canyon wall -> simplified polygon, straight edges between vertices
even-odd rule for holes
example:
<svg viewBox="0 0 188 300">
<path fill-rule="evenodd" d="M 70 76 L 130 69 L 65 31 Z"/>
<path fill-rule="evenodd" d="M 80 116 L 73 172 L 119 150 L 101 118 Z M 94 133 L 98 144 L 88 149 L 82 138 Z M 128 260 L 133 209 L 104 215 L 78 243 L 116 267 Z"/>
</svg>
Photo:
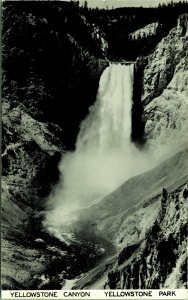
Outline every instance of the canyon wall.
<svg viewBox="0 0 188 300">
<path fill-rule="evenodd" d="M 2 180 L 2 237 L 3 241 L 2 256 L 3 263 L 2 272 L 2 280 L 3 288 L 20 289 L 36 286 L 40 280 L 34 275 L 44 273 L 47 265 L 51 264 L 50 257 L 54 251 L 42 251 L 39 237 L 41 237 L 41 221 L 40 212 L 45 206 L 46 198 L 59 178 L 58 163 L 63 153 L 68 149 L 73 149 L 78 131 L 80 120 L 86 116 L 89 107 L 95 99 L 100 76 L 108 62 L 103 59 L 96 58 L 74 38 L 64 30 L 66 20 L 66 10 L 69 10 L 69 6 L 52 10 L 56 18 L 50 18 L 49 11 L 44 4 L 25 3 L 24 1 L 13 4 L 7 2 L 3 6 L 3 77 L 2 94 L 3 98 L 2 105 L 2 125 L 3 137 L 2 160 L 3 167 Z M 79 21 L 86 31 L 85 19 L 80 16 Z M 103 43 L 100 48 L 102 53 L 105 48 Z"/>
<path fill-rule="evenodd" d="M 74 9 L 68 4 L 27 3 L 23 1 L 15 3 L 9 2 L 3 4 L 2 59 L 3 74 L 2 93 L 2 128 L 3 136 L 2 159 L 3 166 L 2 175 L 2 237 L 3 241 L 2 256 L 3 263 L 2 274 L 2 286 L 6 289 L 24 289 L 36 287 L 40 287 L 40 282 L 47 281 L 46 288 L 59 287 L 59 280 L 48 285 L 49 277 L 41 279 L 47 268 L 51 266 L 51 256 L 64 266 L 67 259 L 63 252 L 68 249 L 63 244 L 62 254 L 58 256 L 52 245 L 58 242 L 51 237 L 47 237 L 41 226 L 41 210 L 45 208 L 46 198 L 59 179 L 58 164 L 63 153 L 74 149 L 76 137 L 78 133 L 80 123 L 88 113 L 89 108 L 95 101 L 100 76 L 109 63 L 106 57 L 108 50 L 108 44 L 105 31 L 98 25 L 88 21 L 85 16 Z M 135 95 L 134 118 L 132 136 L 133 140 L 140 141 L 143 137 L 145 125 L 145 139 L 163 137 L 163 132 L 170 128 L 175 128 L 178 134 L 185 127 L 187 103 L 187 73 L 186 69 L 187 57 L 187 15 L 182 15 L 178 20 L 178 24 L 159 42 L 154 51 L 146 56 L 138 58 L 136 66 Z M 181 193 L 173 192 L 179 195 L 176 214 L 172 198 L 173 194 L 168 197 L 166 213 L 170 209 L 177 219 L 183 216 L 184 199 Z M 149 244 L 144 247 L 155 257 L 156 250 Z M 184 261 L 184 253 L 179 251 L 176 244 L 177 259 Z M 120 239 L 124 239 L 124 232 L 120 227 Z M 49 247 L 44 246 L 44 236 L 48 242 Z M 122 276 L 126 277 L 129 265 Z M 71 267 L 71 254 L 69 263 L 66 269 Z M 76 26 L 72 26 L 72 20 L 76 21 Z M 145 120 L 142 119 L 143 107 Z M 176 238 L 177 232 L 172 231 Z M 182 232 L 182 246 L 184 236 Z M 139 267 L 135 261 L 135 268 Z"/>
</svg>

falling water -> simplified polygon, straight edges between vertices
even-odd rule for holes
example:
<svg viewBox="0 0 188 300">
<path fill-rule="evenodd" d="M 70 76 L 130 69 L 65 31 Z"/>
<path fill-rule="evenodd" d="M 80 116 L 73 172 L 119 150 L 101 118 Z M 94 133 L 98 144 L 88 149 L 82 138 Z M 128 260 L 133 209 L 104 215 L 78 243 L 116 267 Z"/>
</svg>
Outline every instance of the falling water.
<svg viewBox="0 0 188 300">
<path fill-rule="evenodd" d="M 91 107 L 88 117 L 82 122 L 79 134 L 77 139 L 76 150 L 79 151 L 84 151 L 88 149 L 94 149 L 97 151 L 105 152 L 113 148 L 124 148 L 128 147 L 130 143 L 131 127 L 132 92 L 133 92 L 133 64 L 125 65 L 117 64 L 113 64 L 106 68 L 101 77 L 96 101 L 93 107 Z"/>
<path fill-rule="evenodd" d="M 105 69 L 100 79 L 96 102 L 90 107 L 90 111 L 87 117 L 81 124 L 79 133 L 77 139 L 75 152 L 66 154 L 63 159 L 60 165 L 60 170 L 62 177 L 59 183 L 50 196 L 49 204 L 55 209 L 47 215 L 48 223 L 53 224 L 61 223 L 68 219 L 72 218 L 76 215 L 75 210 L 80 208 L 89 206 L 101 200 L 103 197 L 111 192 L 126 180 L 138 172 L 140 161 L 142 165 L 140 169 L 144 171 L 143 160 L 139 159 L 138 151 L 131 142 L 131 118 L 134 68 L 133 64 L 126 65 L 116 64 L 112 64 Z M 65 215 L 69 216 L 66 219 Z"/>
</svg>

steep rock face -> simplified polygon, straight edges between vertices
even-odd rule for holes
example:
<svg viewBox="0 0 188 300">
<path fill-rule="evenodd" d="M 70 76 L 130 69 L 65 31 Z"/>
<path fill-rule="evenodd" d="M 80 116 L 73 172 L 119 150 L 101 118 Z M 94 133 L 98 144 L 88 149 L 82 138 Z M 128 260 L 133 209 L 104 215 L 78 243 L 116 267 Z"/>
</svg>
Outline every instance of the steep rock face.
<svg viewBox="0 0 188 300">
<path fill-rule="evenodd" d="M 180 185 L 185 183 L 188 177 L 187 173 L 188 151 L 187 149 L 174 155 L 156 167 L 140 175 L 134 177 L 128 180 L 98 203 L 86 209 L 80 211 L 80 216 L 76 227 L 79 228 L 86 227 L 99 234 L 119 247 L 122 248 L 124 244 L 130 245 L 143 239 L 146 230 L 150 227 L 158 212 L 159 206 L 160 193 L 163 186 L 167 187 L 169 191 L 171 191 Z"/>
<path fill-rule="evenodd" d="M 170 83 L 160 96 L 156 98 L 147 105 L 145 109 L 145 116 L 147 120 L 145 127 L 145 131 L 148 138 L 152 139 L 154 143 L 157 138 L 162 144 L 170 140 L 172 143 L 174 139 L 178 140 L 179 139 L 182 143 L 186 138 L 186 133 L 188 129 L 188 120 L 187 116 L 188 106 L 188 82 L 187 80 L 188 76 L 188 72 L 182 70 L 176 72 L 172 79 Z M 182 59 L 182 64 L 186 65 L 186 61 Z M 178 64 L 176 71 L 180 66 Z"/>
<path fill-rule="evenodd" d="M 171 288 L 186 288 L 186 231 L 187 191 L 187 184 L 169 194 L 163 194 L 161 198 L 161 208 L 154 224 L 145 235 L 145 240 L 135 252 L 128 255 L 126 251 L 122 252 L 119 262 L 119 266 L 116 266 L 113 271 L 114 276 L 110 276 L 108 283 L 110 287 L 115 286 L 115 288 L 126 289 L 132 288 L 135 289 L 141 288 L 145 289 L 156 288 L 162 288 L 166 287 Z"/>
<path fill-rule="evenodd" d="M 91 36 L 92 38 L 98 46 L 101 52 L 102 56 L 104 56 L 104 58 L 107 54 L 108 46 L 108 44 L 106 40 L 106 35 L 97 24 L 93 23 L 89 23 L 86 17 L 85 16 L 80 14 L 81 19 L 82 19 L 84 24 L 87 26 L 87 30 Z"/>
<path fill-rule="evenodd" d="M 75 15 L 70 16 L 68 7 L 52 7 L 52 11 L 40 6 L 25 5 L 24 1 L 15 5 L 7 4 L 7 9 L 4 13 L 3 22 L 3 132 L 4 143 L 2 151 L 3 169 L 2 217 L 3 223 L 2 231 L 3 243 L 2 260 L 3 258 L 2 281 L 3 288 L 11 289 L 40 287 L 39 282 L 43 281 L 43 287 L 61 288 L 61 285 L 53 284 L 51 276 L 44 277 L 46 265 L 50 264 L 53 275 L 72 267 L 72 262 L 75 258 L 75 267 L 79 268 L 88 252 L 82 251 L 82 259 L 76 261 L 76 256 L 71 253 L 68 260 L 63 251 L 57 251 L 55 246 L 46 246 L 47 253 L 44 249 L 45 241 L 39 236 L 41 224 L 39 219 L 35 217 L 43 207 L 44 199 L 49 193 L 52 186 L 58 178 L 57 166 L 60 155 L 64 150 L 73 149 L 80 121 L 86 116 L 89 107 L 95 99 L 100 75 L 109 63 L 105 60 L 96 58 L 94 54 L 105 56 L 107 49 L 104 33 L 94 24 L 88 24 L 85 18 L 81 15 L 77 16 L 76 27 L 71 25 Z M 132 232 L 128 230 L 125 221 L 118 237 L 118 242 L 124 243 L 126 238 L 132 236 L 131 244 L 138 238 L 142 239 L 146 228 L 152 225 L 153 219 L 149 220 L 147 224 L 142 223 L 138 229 L 138 234 L 133 235 L 134 228 L 139 225 L 131 217 L 127 220 L 132 222 Z M 149 216 L 146 207 L 138 213 L 133 215 L 139 219 Z M 87 35 L 89 29 L 89 44 L 84 36 L 79 36 L 79 29 Z M 158 209 L 158 201 L 150 209 Z M 74 276 L 80 272 L 77 268 Z M 93 260 L 91 256 L 88 264 Z M 183 20 L 180 26 L 184 26 Z M 76 248 L 75 253 L 80 252 Z M 166 282 L 167 287 L 170 282 Z"/>
<path fill-rule="evenodd" d="M 52 186 L 58 179 L 58 175 L 57 165 L 60 157 L 60 153 L 63 152 L 63 145 L 59 138 L 54 138 L 54 131 L 60 131 L 58 127 L 34 120 L 27 112 L 23 104 L 12 106 L 9 101 L 4 100 L 3 105 L 3 122 L 2 126 L 3 134 L 2 165 L 3 165 L 2 174 L 2 256 L 3 263 L 2 270 L 2 286 L 9 289 L 31 287 L 35 281 L 33 277 L 36 273 L 40 272 L 45 269 L 45 264 L 46 258 L 37 247 L 33 247 L 35 238 L 40 231 L 40 225 L 31 220 L 36 212 L 44 207 L 45 198 L 51 190 Z"/>
<path fill-rule="evenodd" d="M 140 37 L 146 36 L 150 36 L 156 34 L 157 26 L 158 28 L 158 23 L 156 22 L 157 23 L 152 23 L 147 25 L 142 28 L 137 30 L 129 35 L 130 38 L 137 39 Z"/>
<path fill-rule="evenodd" d="M 186 281 L 184 272 L 185 266 L 185 247 L 186 249 L 185 235 L 187 200 L 188 195 L 186 182 L 188 178 L 187 166 L 188 158 L 188 150 L 183 150 L 150 171 L 135 177 L 129 180 L 99 203 L 88 209 L 81 215 L 81 219 L 77 224 L 77 229 L 82 224 L 92 232 L 101 234 L 117 248 L 115 254 L 102 263 L 98 268 L 78 281 L 74 287 L 79 289 L 89 287 L 93 289 L 114 288 L 122 289 L 155 288 L 161 288 L 165 286 L 183 287 Z M 177 279 L 178 273 L 182 267 L 182 278 Z M 161 193 L 163 186 L 167 188 Z M 87 217 L 90 221 L 88 225 Z"/>
<path fill-rule="evenodd" d="M 148 59 L 148 63 L 144 71 L 143 93 L 142 97 L 142 101 L 146 104 L 150 102 L 153 98 L 161 94 L 161 93 L 167 86 L 170 82 L 174 74 L 176 66 L 181 62 L 181 60 L 186 58 L 187 52 L 188 35 L 187 30 L 187 23 L 188 15 L 187 14 L 179 16 L 177 23 L 177 26 L 171 30 L 169 34 L 165 37 L 162 40 L 157 46 L 154 52 Z M 185 65 L 183 70 L 187 69 Z"/>
<path fill-rule="evenodd" d="M 143 79 L 143 92 L 142 99 L 144 107 L 144 116 L 146 121 L 145 132 L 147 139 L 159 139 L 161 143 L 164 143 L 166 139 L 171 139 L 177 137 L 181 138 L 185 137 L 185 133 L 188 125 L 186 113 L 188 106 L 188 84 L 187 59 L 188 55 L 187 51 L 188 45 L 188 33 L 187 29 L 188 15 L 186 14 L 180 16 L 176 27 L 172 29 L 168 35 L 159 43 L 154 52 L 148 59 L 148 63 L 144 70 Z"/>
<path fill-rule="evenodd" d="M 73 7 L 71 3 L 59 3 L 58 5 L 39 3 L 31 3 L 20 2 L 13 4 L 9 3 L 5 3 L 3 7 L 3 46 L 2 50 L 3 54 L 2 64 L 3 68 L 3 97 L 8 97 L 13 102 L 16 100 L 24 104 L 31 116 L 39 121 L 46 122 L 53 122 L 62 128 L 64 132 L 64 144 L 68 150 L 73 149 L 78 131 L 80 122 L 84 119 L 88 112 L 88 108 L 95 100 L 100 76 L 108 64 L 107 60 L 96 58 L 95 53 L 97 50 L 102 58 L 103 54 L 103 44 L 107 45 L 104 40 L 104 34 L 100 31 L 95 41 L 96 27 L 86 22 L 85 18 Z"/>
<path fill-rule="evenodd" d="M 40 211 L 44 208 L 46 198 L 59 177 L 58 163 L 64 151 L 73 147 L 80 122 L 85 115 L 96 94 L 100 75 L 109 62 L 102 59 L 98 59 L 91 55 L 88 49 L 75 40 L 68 32 L 64 32 L 67 25 L 66 12 L 69 6 L 64 5 L 62 10 L 58 6 L 54 9 L 52 4 L 48 5 L 20 2 L 15 4 L 5 3 L 3 13 L 3 83 L 2 87 L 3 133 L 2 160 L 3 167 L 2 186 L 2 258 L 3 262 L 2 273 L 2 285 L 4 289 L 40 288 L 41 281 L 44 288 L 53 288 L 53 282 L 56 276 L 52 278 L 44 274 L 49 265 L 56 270 L 61 266 L 61 270 L 68 268 L 65 262 L 62 267 L 59 261 L 69 261 L 68 256 L 63 253 L 62 248 L 54 250 L 55 241 L 51 242 L 49 237 L 42 231 Z M 56 282 L 55 288 L 62 288 Z M 53 15 L 52 21 L 48 9 Z M 48 247 L 43 239 L 48 240 Z M 87 98 L 90 90 L 90 99 Z"/>
</svg>

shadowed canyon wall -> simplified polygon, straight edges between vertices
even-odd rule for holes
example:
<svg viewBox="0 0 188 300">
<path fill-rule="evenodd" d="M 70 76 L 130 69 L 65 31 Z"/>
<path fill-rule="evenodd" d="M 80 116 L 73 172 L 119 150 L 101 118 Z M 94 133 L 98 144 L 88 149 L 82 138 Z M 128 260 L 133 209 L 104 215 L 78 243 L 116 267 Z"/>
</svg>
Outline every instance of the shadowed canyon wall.
<svg viewBox="0 0 188 300">
<path fill-rule="evenodd" d="M 42 231 L 41 220 L 41 211 L 44 207 L 48 195 L 59 178 L 58 164 L 63 153 L 74 149 L 80 123 L 87 115 L 90 107 L 95 101 L 100 77 L 104 70 L 109 64 L 109 60 L 131 60 L 136 61 L 135 68 L 132 120 L 132 140 L 139 143 L 157 135 L 158 131 L 163 132 L 167 127 L 178 128 L 182 127 L 185 114 L 182 120 L 174 109 L 175 104 L 182 112 L 186 112 L 186 94 L 187 82 L 186 77 L 187 15 L 181 15 L 178 20 L 177 16 L 188 8 L 179 9 L 173 8 L 178 12 L 171 15 L 172 21 L 169 26 L 165 27 L 163 20 L 152 19 L 156 23 L 160 21 L 163 25 L 157 33 L 153 32 L 150 36 L 141 36 L 139 29 L 153 22 L 150 17 L 145 21 L 138 15 L 132 29 L 137 39 L 127 38 L 132 32 L 123 33 L 124 25 L 132 19 L 126 17 L 124 21 L 121 16 L 127 13 L 122 11 L 100 12 L 89 12 L 77 7 L 73 3 L 55 2 L 22 2 L 6 1 L 3 6 L 2 55 L 3 78 L 2 89 L 2 109 L 3 113 L 2 124 L 3 141 L 2 150 L 3 175 L 2 180 L 2 231 L 3 245 L 2 254 L 3 264 L 2 275 L 4 288 L 18 289 L 29 288 L 40 286 L 40 275 L 45 273 L 47 267 L 55 268 L 61 261 L 66 273 L 68 267 L 71 274 L 71 256 L 67 260 L 69 264 L 65 266 L 62 256 L 58 257 L 53 245 L 61 248 L 62 252 L 68 250 L 66 245 L 59 246 L 59 242 Z M 117 53 L 116 33 L 119 27 L 121 29 L 120 46 L 126 38 L 132 49 L 136 49 L 132 55 L 124 44 L 121 53 Z M 57 287 L 60 278 L 56 278 L 46 284 L 46 288 Z M 48 245 L 42 244 L 41 237 L 45 237 Z M 143 53 L 138 53 L 139 45 L 145 45 L 139 49 L 145 49 Z M 167 111 L 163 114 L 159 108 L 165 106 Z M 159 129 L 158 122 L 163 119 Z M 55 258 L 51 261 L 52 253 Z M 84 259 L 84 252 L 80 260 Z M 71 249 L 75 256 L 76 251 Z M 113 21 L 119 19 L 118 23 Z M 174 90 L 176 94 L 173 99 Z"/>
</svg>

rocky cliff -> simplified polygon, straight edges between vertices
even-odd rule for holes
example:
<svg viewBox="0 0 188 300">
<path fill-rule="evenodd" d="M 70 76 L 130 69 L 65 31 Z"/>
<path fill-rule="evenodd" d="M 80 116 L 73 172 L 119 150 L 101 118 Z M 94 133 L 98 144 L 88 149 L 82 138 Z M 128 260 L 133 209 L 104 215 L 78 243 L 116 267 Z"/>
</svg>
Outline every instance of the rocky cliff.
<svg viewBox="0 0 188 300">
<path fill-rule="evenodd" d="M 45 251 L 41 250 L 43 241 L 39 240 L 42 235 L 40 217 L 36 217 L 43 208 L 47 197 L 59 177 L 58 163 L 64 151 L 73 148 L 81 119 L 87 114 L 88 108 L 95 99 L 100 76 L 107 63 L 104 59 L 95 58 L 88 49 L 68 33 L 61 29 L 60 25 L 67 23 L 71 17 L 62 19 L 58 28 L 57 23 L 69 7 L 64 6 L 56 9 L 55 13 L 58 19 L 55 25 L 43 4 L 26 4 L 22 2 L 14 4 L 8 2 L 3 5 L 3 64 L 2 109 L 3 114 L 2 121 L 3 140 L 2 155 L 2 237 L 3 241 L 2 254 L 3 265 L 2 270 L 2 285 L 4 289 L 22 289 L 40 286 L 40 274 L 44 274 L 47 267 L 53 260 L 54 251 L 53 247 Z M 80 16 L 78 21 L 87 28 L 84 19 Z M 106 44 L 102 39 L 101 52 L 105 51 Z M 93 33 L 99 38 L 100 33 L 95 27 Z M 43 281 L 49 282 L 48 275 Z M 69 54 L 64 53 L 68 48 Z M 83 101 L 78 103 L 77 98 Z"/>
<path fill-rule="evenodd" d="M 53 185 L 58 179 L 58 173 L 57 166 L 63 147 L 62 143 L 59 138 L 54 139 L 54 131 L 61 131 L 58 127 L 52 124 L 40 122 L 34 119 L 27 113 L 26 109 L 23 104 L 11 105 L 9 101 L 4 100 L 3 105 L 3 137 L 2 160 L 3 167 L 2 174 L 2 256 L 3 263 L 2 270 L 2 283 L 4 288 L 21 288 L 33 285 L 33 277 L 40 269 L 44 270 L 44 265 L 45 257 L 38 251 L 38 247 L 33 247 L 34 241 L 38 236 L 39 225 L 32 220 L 33 216 L 44 206 L 44 200 L 50 191 Z"/>
<path fill-rule="evenodd" d="M 132 226 L 132 221 L 135 225 L 135 220 L 139 220 L 138 216 L 131 215 L 129 222 L 126 227 L 120 226 L 122 241 L 131 241 L 120 254 L 117 260 L 117 265 L 112 268 L 108 274 L 107 286 L 103 280 L 103 284 L 107 287 L 124 289 L 131 288 L 186 288 L 186 267 L 187 263 L 186 248 L 186 227 L 187 217 L 186 213 L 187 201 L 187 184 L 179 187 L 180 188 L 172 190 L 167 196 L 161 195 L 160 205 L 155 208 L 150 204 L 148 207 L 148 213 L 151 208 L 150 215 L 155 222 L 148 231 L 146 230 L 144 241 L 140 244 L 135 242 L 135 235 L 138 237 L 143 230 L 141 226 L 143 220 L 150 220 L 146 216 L 135 227 L 132 232 L 130 237 L 127 233 Z M 169 34 L 160 41 L 151 55 L 142 59 L 140 67 L 137 71 L 141 70 L 140 77 L 144 79 L 141 84 L 142 94 L 141 98 L 144 107 L 145 129 L 146 141 L 154 145 L 170 145 L 175 148 L 183 144 L 187 145 L 187 138 L 188 120 L 187 116 L 188 106 L 188 75 L 187 70 L 188 54 L 187 50 L 188 36 L 188 15 L 184 14 L 179 17 L 176 26 L 170 30 Z M 186 160 L 182 162 L 186 168 L 184 172 L 188 173 L 188 165 Z M 176 171 L 178 175 L 178 167 Z"/>
<path fill-rule="evenodd" d="M 65 3 L 52 4 L 41 2 L 37 4 L 22 2 L 7 2 L 3 6 L 3 61 L 2 108 L 3 112 L 2 125 L 3 138 L 2 157 L 2 237 L 3 241 L 2 254 L 2 285 L 3 289 L 61 288 L 65 277 L 72 278 L 94 266 L 94 257 L 101 254 L 101 245 L 97 245 L 93 252 L 93 243 L 88 242 L 82 250 L 79 245 L 70 246 L 63 243 L 47 233 L 42 226 L 41 221 L 43 217 L 41 213 L 46 203 L 46 198 L 59 178 L 58 163 L 65 150 L 73 150 L 80 123 L 85 117 L 91 104 L 95 101 L 100 75 L 109 63 L 104 57 L 108 52 L 107 35 L 103 27 L 86 18 L 82 11 Z M 108 235 L 110 242 L 120 245 L 121 253 L 113 263 L 120 262 L 113 270 L 117 271 L 116 287 L 148 287 L 161 285 L 168 287 L 177 285 L 175 277 L 181 266 L 182 275 L 185 267 L 184 214 L 187 197 L 185 186 L 179 190 L 171 190 L 166 199 L 158 196 L 157 200 L 153 198 L 156 191 L 151 190 L 150 197 L 137 213 L 129 210 L 129 216 L 120 213 L 118 223 L 104 220 L 91 226 L 104 230 L 109 227 Z M 181 15 L 177 24 L 158 44 L 154 52 L 147 57 L 140 57 L 136 75 L 140 83 L 134 82 L 138 89 L 134 97 L 138 102 L 134 109 L 134 139 L 139 140 L 144 130 L 142 115 L 143 108 L 140 99 L 142 91 L 142 98 L 146 125 L 145 134 L 147 139 L 166 139 L 166 129 L 174 129 L 183 136 L 186 130 L 187 88 L 187 73 L 186 69 L 187 59 L 187 15 Z M 118 209 L 124 209 L 124 195 L 126 188 L 119 195 L 113 194 L 110 203 L 100 202 L 104 207 L 115 211 L 117 196 L 122 200 Z M 162 249 L 167 245 L 170 249 L 173 242 L 170 261 L 165 261 L 169 266 L 166 272 L 161 266 L 165 259 Z M 156 266 L 158 271 L 154 275 L 150 271 L 151 260 Z M 135 251 L 135 256 L 127 257 L 129 252 L 128 246 L 133 247 Z M 155 237 L 156 247 L 149 237 L 156 233 L 160 233 Z M 185 283 L 183 274 L 179 280 L 178 287 Z M 134 193 L 130 195 L 133 201 L 140 200 Z M 187 172 L 183 160 L 180 165 L 185 173 Z M 136 274 L 141 274 L 141 269 L 144 277 L 138 279 Z M 131 244 L 124 247 L 128 237 Z M 85 257 L 89 257 L 83 271 Z M 159 278 L 160 272 L 164 273 L 160 283 Z M 167 223 L 170 218 L 174 218 L 172 224 Z M 151 228 L 145 239 L 145 231 Z M 143 222 L 143 218 L 148 218 L 147 224 Z M 135 279 L 130 281 L 130 272 Z M 179 176 L 174 185 L 179 184 Z M 178 221 L 173 229 L 174 220 Z M 110 279 L 107 284 L 112 287 Z M 158 192 L 162 185 L 158 184 Z"/>
<path fill-rule="evenodd" d="M 187 217 L 186 213 L 187 207 L 188 152 L 186 148 L 158 166 L 145 173 L 130 179 L 99 203 L 85 211 L 80 220 L 88 226 L 88 219 L 92 226 L 93 231 L 99 233 L 116 246 L 116 252 L 111 255 L 110 259 L 102 264 L 100 270 L 98 267 L 92 274 L 88 273 L 76 283 L 75 288 L 82 288 L 89 287 L 95 289 L 130 289 L 151 289 L 168 287 L 171 288 L 184 288 L 186 284 L 185 272 L 186 256 L 186 229 Z M 78 221 L 77 226 L 81 226 Z M 162 187 L 165 187 L 162 192 Z"/>
<path fill-rule="evenodd" d="M 94 230 L 104 233 L 107 238 L 119 247 L 119 255 L 110 259 L 93 272 L 77 282 L 74 287 L 79 288 L 89 287 L 96 289 L 108 288 L 112 289 L 165 288 L 186 288 L 186 227 L 187 217 L 186 213 L 187 207 L 187 183 L 188 165 L 187 158 L 181 153 L 156 169 L 146 174 L 128 181 L 94 207 L 92 207 L 95 217 L 93 221 L 90 209 L 84 214 L 90 218 Z M 138 58 L 136 65 L 136 75 L 141 83 L 140 93 L 144 109 L 146 142 L 156 147 L 160 145 L 168 145 L 176 151 L 180 147 L 185 147 L 187 143 L 187 133 L 188 119 L 186 113 L 188 108 L 187 65 L 187 15 L 182 15 L 178 18 L 177 25 L 159 43 L 153 53 L 147 57 Z M 163 186 L 167 187 L 168 194 L 159 193 Z M 148 199 L 143 201 L 145 188 Z M 154 195 L 150 194 L 150 186 Z M 139 190 L 137 199 L 137 189 Z M 141 206 L 137 205 L 142 202 Z"/>
<path fill-rule="evenodd" d="M 158 44 L 153 54 L 149 56 L 147 65 L 144 70 L 143 79 L 143 89 L 142 100 L 144 107 L 144 116 L 146 121 L 145 132 L 147 139 L 156 140 L 161 143 L 164 143 L 171 139 L 185 139 L 188 124 L 187 119 L 186 112 L 188 109 L 188 84 L 187 80 L 188 74 L 187 69 L 188 51 L 187 53 L 188 43 L 188 14 L 179 16 L 177 23 L 177 26 L 171 30 L 167 36 Z"/>
<path fill-rule="evenodd" d="M 179 288 L 186 288 L 187 279 L 186 278 L 186 244 L 186 226 L 187 220 L 186 216 L 187 206 L 187 184 L 170 193 L 164 192 L 161 196 L 161 206 L 153 226 L 146 232 L 144 241 L 134 249 L 134 253 L 132 256 L 132 251 L 127 247 L 121 252 L 118 259 L 118 263 L 108 276 L 108 281 L 107 283 L 110 288 L 131 289 Z"/>
</svg>

